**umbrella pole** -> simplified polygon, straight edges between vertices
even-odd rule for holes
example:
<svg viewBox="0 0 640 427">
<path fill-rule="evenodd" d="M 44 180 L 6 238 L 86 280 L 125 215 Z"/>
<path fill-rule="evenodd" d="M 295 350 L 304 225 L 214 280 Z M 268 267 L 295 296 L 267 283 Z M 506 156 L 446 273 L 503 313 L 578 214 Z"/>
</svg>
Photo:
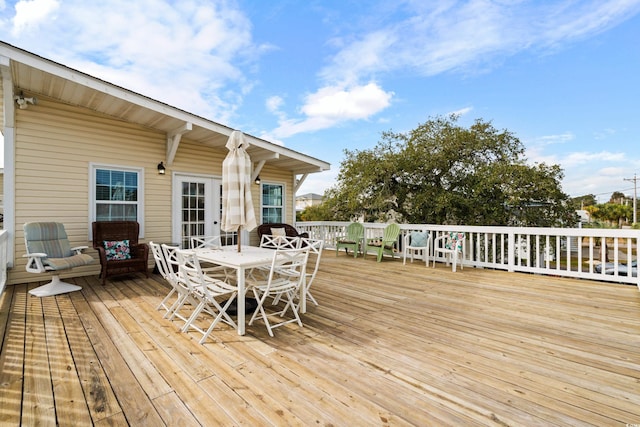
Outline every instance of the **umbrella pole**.
<svg viewBox="0 0 640 427">
<path fill-rule="evenodd" d="M 237 252 L 240 253 L 241 251 L 241 234 L 242 226 L 240 226 L 238 227 L 237 236 Z"/>
</svg>

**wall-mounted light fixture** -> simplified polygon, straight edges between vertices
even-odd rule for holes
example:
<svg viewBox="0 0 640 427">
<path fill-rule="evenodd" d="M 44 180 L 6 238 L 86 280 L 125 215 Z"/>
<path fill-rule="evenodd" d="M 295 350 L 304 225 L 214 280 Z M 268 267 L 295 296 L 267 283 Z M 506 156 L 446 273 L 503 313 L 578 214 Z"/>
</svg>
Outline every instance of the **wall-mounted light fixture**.
<svg viewBox="0 0 640 427">
<path fill-rule="evenodd" d="M 21 109 L 27 109 L 29 103 L 35 105 L 37 102 L 37 98 L 33 97 L 25 97 L 22 91 L 21 91 L 19 95 L 14 96 L 14 98 L 20 110 Z"/>
<path fill-rule="evenodd" d="M 164 165 L 162 161 L 157 165 L 158 174 L 160 175 L 164 175 L 166 171 L 165 165 Z"/>
<path fill-rule="evenodd" d="M 261 181 L 259 174 L 255 179 L 255 181 L 254 181 L 256 185 L 260 185 Z"/>
</svg>

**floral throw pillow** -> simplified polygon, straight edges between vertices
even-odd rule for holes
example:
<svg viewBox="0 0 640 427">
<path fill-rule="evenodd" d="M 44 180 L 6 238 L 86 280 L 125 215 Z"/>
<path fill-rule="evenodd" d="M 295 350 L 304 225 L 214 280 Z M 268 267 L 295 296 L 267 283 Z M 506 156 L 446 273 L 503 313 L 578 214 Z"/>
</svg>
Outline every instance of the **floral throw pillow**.
<svg viewBox="0 0 640 427">
<path fill-rule="evenodd" d="M 105 248 L 106 256 L 106 260 L 124 260 L 132 258 L 130 254 L 129 240 L 123 240 L 121 241 L 104 241 L 103 244 Z"/>
<path fill-rule="evenodd" d="M 449 235 L 449 240 L 445 245 L 447 249 L 454 249 L 458 251 L 458 252 L 462 252 L 463 247 L 463 243 L 465 236 L 466 235 L 462 232 L 450 232 Z"/>
</svg>

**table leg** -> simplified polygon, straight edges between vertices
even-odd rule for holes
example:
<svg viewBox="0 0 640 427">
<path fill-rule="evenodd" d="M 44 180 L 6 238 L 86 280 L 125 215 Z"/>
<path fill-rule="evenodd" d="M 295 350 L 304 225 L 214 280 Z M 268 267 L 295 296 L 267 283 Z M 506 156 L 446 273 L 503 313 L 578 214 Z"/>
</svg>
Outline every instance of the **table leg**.
<svg viewBox="0 0 640 427">
<path fill-rule="evenodd" d="M 245 272 L 244 268 L 241 267 L 237 269 L 237 284 L 238 288 L 237 305 L 237 320 L 238 334 L 243 336 L 245 332 Z"/>
<path fill-rule="evenodd" d="M 306 313 L 306 275 L 303 274 L 301 279 L 302 283 L 301 282 L 299 300 L 300 301 L 299 308 L 300 313 Z"/>
</svg>

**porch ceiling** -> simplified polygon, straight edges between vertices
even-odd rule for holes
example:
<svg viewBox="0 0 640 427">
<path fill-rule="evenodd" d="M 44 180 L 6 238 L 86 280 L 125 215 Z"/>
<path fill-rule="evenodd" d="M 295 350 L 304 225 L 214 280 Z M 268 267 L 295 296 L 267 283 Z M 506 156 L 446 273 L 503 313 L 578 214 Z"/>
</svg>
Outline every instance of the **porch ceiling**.
<svg viewBox="0 0 640 427">
<path fill-rule="evenodd" d="M 234 129 L 99 79 L 7 44 L 0 42 L 0 55 L 10 59 L 10 71 L 14 93 L 24 92 L 25 96 L 48 97 L 67 104 L 83 107 L 122 120 L 163 132 L 167 135 L 167 160 L 169 165 L 181 138 L 215 148 L 224 147 L 229 136 Z M 251 145 L 248 151 L 254 162 L 265 160 L 270 165 L 299 174 L 319 172 L 330 169 L 329 163 L 250 135 L 246 135 Z M 3 87 L 4 91 L 11 90 Z"/>
</svg>

